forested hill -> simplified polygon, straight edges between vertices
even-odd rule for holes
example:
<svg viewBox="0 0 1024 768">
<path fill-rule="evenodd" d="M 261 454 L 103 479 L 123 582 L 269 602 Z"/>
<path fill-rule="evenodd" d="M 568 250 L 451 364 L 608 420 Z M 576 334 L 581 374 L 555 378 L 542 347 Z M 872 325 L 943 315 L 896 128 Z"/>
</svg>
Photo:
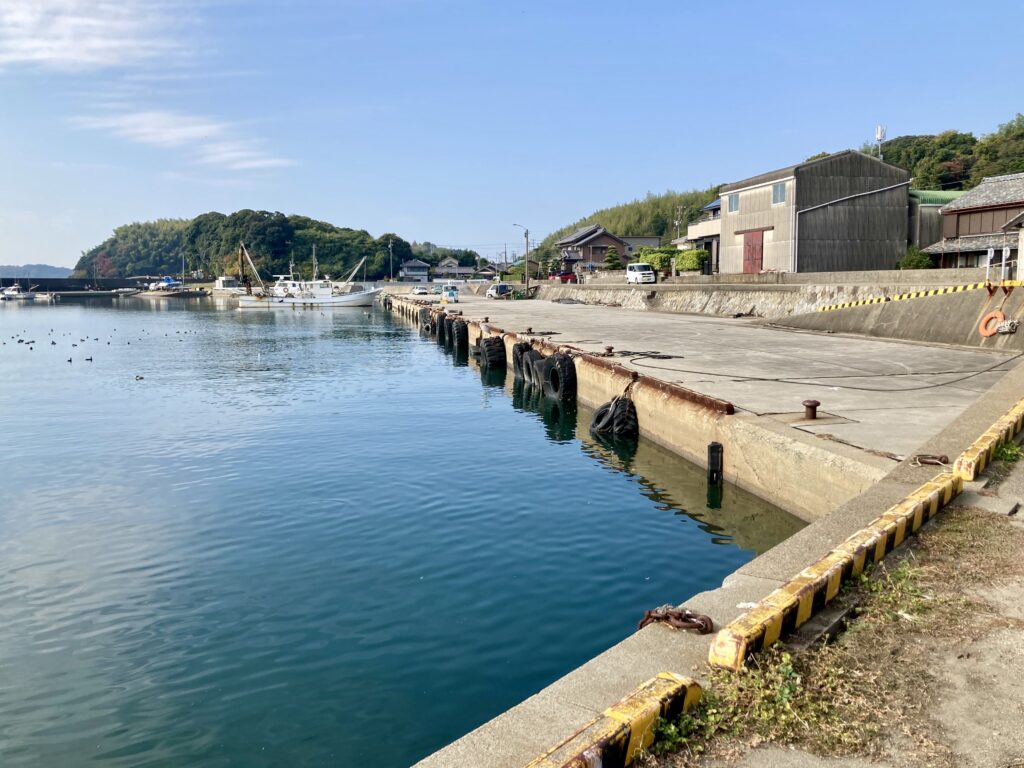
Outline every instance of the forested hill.
<svg viewBox="0 0 1024 768">
<path fill-rule="evenodd" d="M 671 191 L 658 195 L 649 192 L 645 198 L 603 209 L 553 232 L 544 239 L 537 248 L 537 258 L 543 260 L 554 255 L 554 242 L 579 228 L 597 223 L 617 235 L 656 235 L 661 237 L 664 246 L 677 236 L 676 220 L 680 220 L 679 231 L 685 235 L 687 223 L 697 218 L 702 207 L 714 200 L 717 194 L 717 187 L 702 191 L 678 192 Z"/>
<path fill-rule="evenodd" d="M 934 135 L 901 136 L 882 143 L 882 154 L 885 161 L 910 171 L 913 177 L 913 186 L 917 189 L 956 190 L 974 188 L 984 177 L 1024 172 L 1024 115 L 1018 114 L 1010 122 L 999 126 L 997 130 L 978 139 L 973 134 L 950 130 Z M 864 144 L 862 151 L 872 154 L 876 152 L 874 145 Z"/>
<path fill-rule="evenodd" d="M 215 212 L 202 214 L 193 219 L 170 219 L 128 224 L 117 228 L 111 237 L 82 255 L 73 274 L 78 277 L 126 277 L 140 275 L 178 274 L 181 270 L 183 257 L 186 272 L 202 269 L 207 275 L 234 274 L 239 243 L 244 242 L 262 276 L 287 272 L 291 257 L 307 273 L 314 243 L 321 273 L 340 277 L 367 256 L 366 274 L 371 280 L 389 276 L 392 264 L 397 277 L 400 264 L 414 256 L 433 263 L 447 255 L 454 255 L 463 263 L 473 263 L 476 253 L 437 248 L 426 244 L 412 244 L 390 232 L 375 238 L 366 231 L 340 227 L 306 217 L 265 211 L 242 210 L 228 215 Z"/>
</svg>

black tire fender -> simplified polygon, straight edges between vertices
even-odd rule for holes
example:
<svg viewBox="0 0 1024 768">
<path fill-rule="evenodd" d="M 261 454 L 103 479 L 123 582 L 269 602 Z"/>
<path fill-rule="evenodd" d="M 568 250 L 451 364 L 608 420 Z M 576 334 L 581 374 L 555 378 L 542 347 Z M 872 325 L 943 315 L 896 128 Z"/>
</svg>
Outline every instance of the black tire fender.
<svg viewBox="0 0 1024 768">
<path fill-rule="evenodd" d="M 499 337 L 488 337 L 482 339 L 480 343 L 481 352 L 480 359 L 481 368 L 494 368 L 505 367 L 506 361 L 504 341 Z"/>
<path fill-rule="evenodd" d="M 522 362 L 524 353 L 533 347 L 527 342 L 518 342 L 513 345 L 512 351 L 513 365 L 513 370 L 514 376 L 518 379 L 524 378 Z"/>
<path fill-rule="evenodd" d="M 521 361 L 521 365 L 523 377 L 526 383 L 532 386 L 538 386 L 535 376 L 535 363 L 544 359 L 543 355 L 536 350 L 531 348 L 524 353 Z"/>
<path fill-rule="evenodd" d="M 466 354 L 468 351 L 468 325 L 465 321 L 457 320 L 452 323 L 452 344 L 454 351 L 458 354 Z"/>
<path fill-rule="evenodd" d="M 612 400 L 603 404 L 594 412 L 590 424 L 591 431 L 601 434 L 606 434 L 610 432 L 614 424 L 614 408 L 618 401 L 617 397 Z"/>
<path fill-rule="evenodd" d="M 548 364 L 545 368 L 545 374 L 543 380 L 543 388 L 547 396 L 560 402 L 566 402 L 575 400 L 577 392 L 577 380 L 574 362 L 571 357 L 563 353 L 557 353 L 547 358 Z"/>
</svg>

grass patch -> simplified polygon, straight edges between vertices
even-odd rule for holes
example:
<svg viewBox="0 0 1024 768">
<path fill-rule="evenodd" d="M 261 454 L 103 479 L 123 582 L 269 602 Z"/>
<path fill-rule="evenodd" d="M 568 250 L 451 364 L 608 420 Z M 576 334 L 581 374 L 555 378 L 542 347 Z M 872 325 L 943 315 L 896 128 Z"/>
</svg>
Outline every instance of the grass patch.
<svg viewBox="0 0 1024 768">
<path fill-rule="evenodd" d="M 1005 442 L 996 447 L 995 454 L 996 460 L 1008 463 L 1016 463 L 1024 456 L 1024 452 L 1018 444 L 1014 442 Z"/>
<path fill-rule="evenodd" d="M 918 536 L 867 575 L 848 584 L 841 598 L 855 606 L 855 617 L 836 643 L 791 653 L 779 644 L 755 656 L 741 673 L 705 669 L 705 697 L 694 710 L 671 722 L 660 722 L 648 766 L 697 766 L 707 757 L 734 758 L 763 743 L 790 745 L 817 755 L 837 757 L 855 755 L 876 759 L 888 755 L 896 742 L 909 765 L 953 766 L 952 753 L 927 712 L 937 682 L 929 660 L 956 642 L 983 635 L 1006 622 L 988 605 L 970 597 L 974 587 L 1024 575 L 1024 532 L 993 514 L 952 506 Z"/>
</svg>

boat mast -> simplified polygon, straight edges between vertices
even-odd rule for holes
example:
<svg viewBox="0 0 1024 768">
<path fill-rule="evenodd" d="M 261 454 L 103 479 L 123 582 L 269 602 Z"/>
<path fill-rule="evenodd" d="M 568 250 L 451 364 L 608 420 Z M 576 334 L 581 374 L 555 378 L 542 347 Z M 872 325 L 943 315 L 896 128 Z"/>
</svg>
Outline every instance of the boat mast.
<svg viewBox="0 0 1024 768">
<path fill-rule="evenodd" d="M 240 243 L 240 250 L 244 255 L 246 260 L 254 274 L 262 292 L 265 294 L 266 290 L 261 278 L 260 277 L 258 271 L 253 263 L 250 255 L 243 243 Z"/>
<path fill-rule="evenodd" d="M 316 257 L 316 244 L 314 243 L 312 247 L 313 271 L 313 280 L 314 284 L 317 280 L 318 272 L 318 265 Z"/>
</svg>

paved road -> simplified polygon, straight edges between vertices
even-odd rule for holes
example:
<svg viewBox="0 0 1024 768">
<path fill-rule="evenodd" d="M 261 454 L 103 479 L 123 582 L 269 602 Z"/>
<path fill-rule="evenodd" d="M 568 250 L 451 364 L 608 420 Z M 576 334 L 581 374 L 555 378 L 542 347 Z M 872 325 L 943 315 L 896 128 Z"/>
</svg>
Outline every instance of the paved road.
<svg viewBox="0 0 1024 768">
<path fill-rule="evenodd" d="M 946 425 L 1020 359 L 1002 353 L 796 331 L 763 325 L 761 321 L 659 313 L 591 305 L 498 301 L 464 294 L 458 307 L 474 320 L 488 316 L 492 322 L 508 331 L 553 332 L 547 336 L 556 343 L 570 344 L 591 352 L 601 352 L 606 344 L 613 346 L 622 363 L 639 371 L 733 402 L 740 409 L 784 422 L 811 433 L 828 434 L 861 448 L 905 456 Z M 801 424 L 802 400 L 819 399 L 821 418 L 815 425 Z M 652 353 L 672 355 L 671 360 L 643 357 Z"/>
</svg>

